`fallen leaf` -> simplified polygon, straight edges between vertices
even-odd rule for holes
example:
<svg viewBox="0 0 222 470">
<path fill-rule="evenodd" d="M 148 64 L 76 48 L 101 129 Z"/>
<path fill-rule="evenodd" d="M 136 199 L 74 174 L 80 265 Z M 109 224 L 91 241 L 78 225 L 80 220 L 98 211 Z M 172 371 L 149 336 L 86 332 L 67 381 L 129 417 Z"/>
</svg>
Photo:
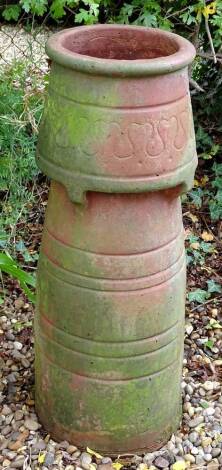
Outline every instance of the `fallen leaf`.
<svg viewBox="0 0 222 470">
<path fill-rule="evenodd" d="M 214 236 L 210 233 L 206 231 L 205 231 L 201 234 L 201 238 L 205 241 L 212 241 L 214 238 Z"/>
<path fill-rule="evenodd" d="M 46 453 L 40 453 L 38 457 L 38 462 L 39 464 L 43 464 L 45 460 Z"/>
<path fill-rule="evenodd" d="M 205 175 L 201 178 L 200 182 L 202 187 L 204 187 L 209 180 L 208 176 L 206 175 Z"/>
<path fill-rule="evenodd" d="M 199 181 L 196 179 L 194 179 L 194 187 L 199 187 Z"/>
<path fill-rule="evenodd" d="M 198 221 L 198 217 L 190 212 L 189 211 L 186 215 L 188 216 L 186 217 L 189 217 L 193 223 L 199 222 Z"/>
<path fill-rule="evenodd" d="M 88 453 L 93 456 L 94 456 L 98 459 L 102 459 L 104 457 L 100 455 L 100 454 L 93 450 L 88 447 L 86 448 L 87 452 Z"/>
<path fill-rule="evenodd" d="M 190 247 L 195 250 L 199 250 L 200 246 L 199 242 L 194 242 L 190 244 Z"/>
<path fill-rule="evenodd" d="M 213 319 L 210 319 L 210 326 L 215 329 L 222 329 L 222 327 L 221 322 L 220 324 L 217 320 Z"/>
<path fill-rule="evenodd" d="M 112 466 L 115 470 L 119 470 L 124 466 L 118 462 L 114 463 L 113 462 Z"/>
<path fill-rule="evenodd" d="M 186 470 L 187 466 L 186 462 L 180 461 L 176 462 L 172 465 L 172 470 Z"/>
</svg>

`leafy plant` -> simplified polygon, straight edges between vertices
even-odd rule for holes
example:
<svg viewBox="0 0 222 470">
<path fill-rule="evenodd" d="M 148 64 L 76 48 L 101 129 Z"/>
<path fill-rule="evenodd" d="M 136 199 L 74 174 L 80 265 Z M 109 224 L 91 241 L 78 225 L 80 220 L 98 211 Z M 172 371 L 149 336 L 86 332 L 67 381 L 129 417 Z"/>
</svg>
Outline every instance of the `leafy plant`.
<svg viewBox="0 0 222 470">
<path fill-rule="evenodd" d="M 198 289 L 195 290 L 188 293 L 188 298 L 189 302 L 195 302 L 200 303 L 200 304 L 205 302 L 210 296 L 210 295 L 206 290 L 198 288 Z"/>
<path fill-rule="evenodd" d="M 191 263 L 195 265 L 198 264 L 203 265 L 205 261 L 205 257 L 207 254 L 211 254 L 214 250 L 214 245 L 215 244 L 206 242 L 199 237 L 192 234 L 189 234 L 186 239 L 187 243 L 186 250 L 187 262 L 188 266 Z"/>
<path fill-rule="evenodd" d="M 23 62 L 15 62 L 13 66 L 7 69 L 2 69 L 0 76 L 0 93 L 1 97 L 0 104 L 0 185 L 1 197 L 0 201 L 1 217 L 1 224 L 0 228 L 4 232 L 5 227 L 13 226 L 17 221 L 21 214 L 27 210 L 29 204 L 33 199 L 33 184 L 37 178 L 39 172 L 35 162 L 35 150 L 38 126 L 40 120 L 43 104 L 43 97 L 35 84 L 35 76 L 33 73 L 33 83 L 31 89 L 26 87 L 26 79 L 29 66 Z"/>
<path fill-rule="evenodd" d="M 189 302 L 196 302 L 201 304 L 203 303 L 210 298 L 212 293 L 221 293 L 222 291 L 222 289 L 220 285 L 214 281 L 212 280 L 208 280 L 207 283 L 207 290 L 201 289 L 199 288 L 189 292 L 188 294 L 188 298 Z"/>
<path fill-rule="evenodd" d="M 0 253 L 0 272 L 6 273 L 10 275 L 17 280 L 18 280 L 22 288 L 30 301 L 35 302 L 35 296 L 30 288 L 30 287 L 35 288 L 35 277 L 30 274 L 26 272 L 20 268 L 19 267 L 15 260 L 14 261 L 8 253 Z"/>
<path fill-rule="evenodd" d="M 219 220 L 222 216 L 222 164 L 219 164 L 215 162 L 213 166 L 213 170 L 215 178 L 213 180 L 212 185 L 213 191 L 210 198 L 209 203 L 209 207 L 211 218 L 214 222 L 215 221 Z"/>
<path fill-rule="evenodd" d="M 209 280 L 208 279 L 207 284 L 208 293 L 220 293 L 222 292 L 222 288 L 220 284 L 217 283 L 213 280 Z"/>
</svg>

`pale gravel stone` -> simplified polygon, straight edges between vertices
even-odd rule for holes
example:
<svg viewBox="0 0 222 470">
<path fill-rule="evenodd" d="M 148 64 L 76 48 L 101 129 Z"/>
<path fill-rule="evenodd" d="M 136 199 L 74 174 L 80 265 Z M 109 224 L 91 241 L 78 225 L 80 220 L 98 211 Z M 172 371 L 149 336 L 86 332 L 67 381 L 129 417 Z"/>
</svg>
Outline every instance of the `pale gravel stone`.
<svg viewBox="0 0 222 470">
<path fill-rule="evenodd" d="M 218 457 L 221 453 L 221 449 L 217 447 L 216 448 L 212 448 L 212 452 L 211 453 L 213 458 L 214 458 Z"/>
<path fill-rule="evenodd" d="M 13 345 L 16 350 L 21 351 L 23 347 L 22 343 L 17 341 L 15 341 Z"/>
<path fill-rule="evenodd" d="M 107 464 L 112 463 L 112 459 L 109 457 L 103 457 L 101 463 L 103 464 Z M 142 458 L 139 456 L 134 456 L 134 459 L 140 458 L 139 459 L 141 463 Z"/>
<path fill-rule="evenodd" d="M 73 454 L 74 452 L 78 450 L 76 446 L 72 445 L 69 445 L 66 449 L 66 450 L 69 454 Z"/>
<path fill-rule="evenodd" d="M 23 416 L 24 416 L 24 412 L 21 410 L 16 410 L 15 414 L 14 415 L 15 420 L 18 421 L 22 420 Z"/>
<path fill-rule="evenodd" d="M 49 466 L 53 464 L 55 456 L 56 455 L 52 452 L 47 452 L 45 456 L 44 464 L 45 466 Z"/>
<path fill-rule="evenodd" d="M 211 416 L 215 414 L 215 409 L 213 407 L 209 407 L 205 409 L 204 408 L 203 415 L 206 416 Z"/>
<path fill-rule="evenodd" d="M 13 465 L 16 469 L 19 468 L 23 468 L 23 466 L 25 458 L 24 456 L 19 456 L 13 461 Z"/>
<path fill-rule="evenodd" d="M 200 424 L 204 422 L 204 417 L 200 415 L 189 421 L 189 423 L 188 423 L 190 428 L 194 428 L 198 426 Z"/>
<path fill-rule="evenodd" d="M 31 431 L 37 431 L 41 426 L 38 422 L 30 418 L 29 418 L 25 419 L 25 420 L 24 424 L 27 429 Z"/>
<path fill-rule="evenodd" d="M 90 469 L 90 465 L 92 461 L 92 459 L 91 455 L 86 452 L 83 452 L 80 457 L 80 463 L 81 467 L 85 470 L 89 470 Z"/>
<path fill-rule="evenodd" d="M 195 463 L 195 457 L 193 455 L 189 454 L 185 454 L 184 457 L 185 460 L 191 463 Z"/>
<path fill-rule="evenodd" d="M 203 388 L 207 391 L 212 391 L 214 388 L 214 383 L 210 381 L 206 381 L 203 385 Z"/>
<path fill-rule="evenodd" d="M 203 457 L 201 455 L 197 455 L 195 461 L 196 459 L 196 465 L 200 465 L 205 464 Z"/>
<path fill-rule="evenodd" d="M 195 431 L 194 431 L 189 434 L 189 438 L 190 442 L 194 444 L 198 439 L 199 438 L 199 434 Z"/>
<path fill-rule="evenodd" d="M 199 449 L 198 448 L 193 446 L 191 450 L 191 454 L 194 455 L 198 455 L 199 453 Z"/>
<path fill-rule="evenodd" d="M 154 464 L 157 468 L 162 469 L 167 468 L 169 464 L 168 460 L 167 460 L 163 457 L 160 456 L 158 457 L 154 460 Z"/>
<path fill-rule="evenodd" d="M 8 405 L 4 405 L 1 412 L 2 415 L 6 416 L 11 414 L 11 409 Z"/>
</svg>

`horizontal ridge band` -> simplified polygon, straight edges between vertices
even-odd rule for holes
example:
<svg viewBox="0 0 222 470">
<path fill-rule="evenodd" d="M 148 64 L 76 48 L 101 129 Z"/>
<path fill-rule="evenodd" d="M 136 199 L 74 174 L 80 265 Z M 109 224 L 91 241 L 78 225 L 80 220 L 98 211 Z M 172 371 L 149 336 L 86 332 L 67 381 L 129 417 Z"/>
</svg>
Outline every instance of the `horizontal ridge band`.
<svg viewBox="0 0 222 470">
<path fill-rule="evenodd" d="M 154 287 L 159 285 L 168 281 L 180 272 L 185 266 L 184 248 L 183 251 L 176 262 L 174 263 L 167 269 L 152 275 L 133 279 L 132 278 L 123 280 L 117 279 L 94 278 L 76 273 L 72 272 L 57 265 L 54 261 L 50 259 L 42 253 L 39 265 L 39 271 L 43 272 L 45 269 L 52 277 L 56 278 L 65 284 L 69 284 L 77 287 L 94 290 L 101 291 L 119 292 L 140 290 Z"/>
<path fill-rule="evenodd" d="M 45 227 L 42 242 L 42 252 L 58 266 L 76 274 L 94 278 L 98 278 L 116 280 L 133 279 L 145 277 L 164 271 L 177 261 L 179 256 L 183 251 L 184 245 L 183 227 L 180 231 L 174 238 L 161 246 L 154 249 L 136 253 L 112 254 L 101 253 L 85 250 L 81 248 L 67 244 L 65 240 L 61 240 L 47 227 Z"/>
<path fill-rule="evenodd" d="M 100 341 L 74 335 L 59 328 L 48 319 L 40 310 L 38 320 L 39 328 L 50 338 L 54 338 L 59 344 L 64 345 L 68 348 L 74 351 L 90 355 L 95 355 L 103 357 L 119 357 L 124 358 L 130 357 L 129 350 L 133 356 L 136 356 L 148 353 L 158 349 L 168 344 L 177 337 L 179 328 L 182 332 L 183 326 L 182 321 L 182 317 L 163 331 L 147 338 L 124 341 L 124 340 L 118 342 Z"/>
<path fill-rule="evenodd" d="M 72 374 L 82 376 L 88 379 L 102 381 L 104 380 L 108 382 L 118 380 L 128 380 L 146 378 L 158 373 L 167 368 L 174 362 L 180 362 L 180 351 L 176 342 L 176 339 L 159 350 L 151 352 L 149 354 L 127 358 L 102 358 L 94 356 L 91 357 L 86 355 L 72 351 L 49 338 L 45 338 L 41 333 L 41 336 L 36 328 L 37 335 L 36 344 L 37 349 L 39 349 L 38 354 L 42 354 L 44 358 L 55 364 L 55 366 L 60 368 Z"/>
<path fill-rule="evenodd" d="M 87 174 L 79 172 L 74 168 L 70 169 L 62 167 L 58 162 L 54 162 L 41 154 L 37 148 L 37 163 L 41 170 L 48 176 L 66 187 L 71 201 L 78 203 L 85 203 L 85 192 L 92 191 L 114 193 L 135 193 L 148 192 L 172 188 L 181 185 L 185 186 L 182 190 L 192 187 L 193 177 L 193 172 L 197 165 L 197 158 L 195 153 L 192 158 L 186 163 L 169 172 L 163 173 L 158 176 L 153 175 L 147 176 L 134 176 L 128 177 L 91 174 Z"/>
</svg>

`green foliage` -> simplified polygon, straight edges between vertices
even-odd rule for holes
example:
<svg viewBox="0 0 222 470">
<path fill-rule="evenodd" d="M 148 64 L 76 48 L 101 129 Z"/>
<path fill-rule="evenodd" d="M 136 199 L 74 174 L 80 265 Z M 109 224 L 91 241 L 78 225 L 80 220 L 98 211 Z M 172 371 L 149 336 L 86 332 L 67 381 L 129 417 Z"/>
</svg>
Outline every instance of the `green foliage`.
<svg viewBox="0 0 222 470">
<path fill-rule="evenodd" d="M 207 283 L 207 288 L 209 293 L 221 293 L 222 291 L 222 289 L 221 285 L 217 283 L 213 280 L 208 280 Z"/>
<path fill-rule="evenodd" d="M 116 18 L 117 22 L 121 23 L 130 24 L 142 25 L 148 27 L 160 27 L 171 30 L 172 24 L 167 18 L 165 12 L 163 15 L 163 10 L 161 7 L 161 2 L 154 0 L 134 0 L 129 3 L 125 3 L 120 9 L 119 13 Z"/>
<path fill-rule="evenodd" d="M 189 193 L 189 197 L 192 203 L 198 208 L 200 208 L 202 205 L 203 189 L 201 188 L 193 188 Z"/>
<path fill-rule="evenodd" d="M 31 291 L 30 287 L 35 288 L 35 278 L 30 274 L 21 269 L 15 261 L 11 258 L 9 254 L 5 253 L 0 253 L 0 272 L 6 273 L 8 274 L 17 280 L 18 280 L 22 288 L 30 301 L 35 302 L 35 297 L 32 291 Z"/>
<path fill-rule="evenodd" d="M 91 24 L 97 22 L 98 20 L 100 4 L 105 3 L 100 0 L 53 0 L 49 2 L 46 0 L 20 0 L 19 4 L 5 5 L 2 14 L 5 20 L 9 21 L 13 20 L 17 21 L 20 15 L 25 13 L 30 14 L 36 17 L 42 17 L 46 14 L 56 21 L 63 19 L 66 15 L 70 16 L 71 15 L 76 23 Z"/>
<path fill-rule="evenodd" d="M 11 21 L 12 20 L 17 21 L 19 17 L 21 12 L 21 8 L 20 5 L 14 4 L 16 5 L 9 5 L 4 9 L 2 14 L 3 18 L 7 21 Z"/>
<path fill-rule="evenodd" d="M 198 289 L 195 290 L 188 293 L 188 298 L 189 302 L 195 302 L 200 303 L 200 304 L 205 302 L 210 296 L 210 295 L 206 290 L 198 288 Z"/>
<path fill-rule="evenodd" d="M 211 219 L 214 221 L 220 220 L 222 216 L 222 164 L 219 164 L 215 162 L 213 166 L 214 178 L 212 184 L 212 193 L 209 202 L 209 207 Z"/>
<path fill-rule="evenodd" d="M 209 243 L 202 240 L 197 236 L 191 234 L 186 238 L 187 245 L 186 249 L 187 265 L 191 264 L 191 263 L 195 265 L 202 265 L 205 263 L 205 259 L 206 255 L 211 254 L 214 250 L 214 245 L 213 243 Z"/>
<path fill-rule="evenodd" d="M 90 24 L 98 21 L 103 22 L 131 23 L 145 26 L 160 27 L 167 29 L 174 29 L 176 24 L 178 29 L 183 29 L 186 34 L 198 24 L 202 24 L 207 11 L 204 0 L 194 0 L 190 2 L 187 0 L 154 0 L 139 0 L 123 1 L 117 2 L 113 0 L 22 0 L 8 5 L 6 1 L 2 5 L 2 15 L 7 21 L 16 20 L 25 13 L 40 18 L 46 15 L 57 21 L 67 18 L 76 23 Z M 207 2 L 208 10 L 207 16 L 212 29 L 216 45 L 220 46 L 222 35 L 221 15 L 222 9 L 222 0 L 217 0 L 216 6 L 211 2 Z"/>
<path fill-rule="evenodd" d="M 194 187 L 188 194 L 184 199 L 184 201 L 187 200 L 192 204 L 198 209 L 205 205 L 210 214 L 210 217 L 213 222 L 222 219 L 222 164 L 215 161 L 211 167 L 211 171 L 212 177 L 208 184 L 204 187 Z"/>
<path fill-rule="evenodd" d="M 202 304 L 210 298 L 212 294 L 217 293 L 221 293 L 222 291 L 221 285 L 220 285 L 213 280 L 208 280 L 207 283 L 207 290 L 202 289 L 198 288 L 194 290 L 189 292 L 187 296 L 189 301 L 190 302 L 194 302 Z"/>
<path fill-rule="evenodd" d="M 38 170 L 35 161 L 35 149 L 37 137 L 37 130 L 42 110 L 43 103 L 42 94 L 37 91 L 34 82 L 31 89 L 26 89 L 26 79 L 28 71 L 26 64 L 21 62 L 15 64 L 9 69 L 2 71 L 0 75 L 0 94 L 1 98 L 0 103 L 0 185 L 1 197 L 0 201 L 1 219 L 0 229 L 4 231 L 5 227 L 13 226 L 17 221 L 22 212 L 26 211 L 28 205 L 33 199 L 33 192 L 32 188 L 29 184 L 35 181 L 38 174 Z"/>
</svg>

